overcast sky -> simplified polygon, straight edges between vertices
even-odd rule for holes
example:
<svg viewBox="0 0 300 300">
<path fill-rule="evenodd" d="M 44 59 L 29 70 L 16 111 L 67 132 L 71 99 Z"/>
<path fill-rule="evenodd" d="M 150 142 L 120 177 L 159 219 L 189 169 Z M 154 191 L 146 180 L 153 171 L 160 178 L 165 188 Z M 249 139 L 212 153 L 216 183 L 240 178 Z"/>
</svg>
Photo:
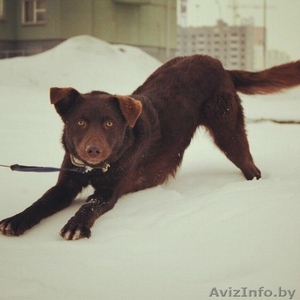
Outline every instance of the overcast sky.
<svg viewBox="0 0 300 300">
<path fill-rule="evenodd" d="M 300 0 L 266 0 L 269 7 L 267 10 L 267 48 L 283 51 L 290 55 L 291 60 L 300 60 Z M 233 24 L 233 12 L 231 7 L 233 0 L 188 0 L 187 21 L 187 26 L 211 26 L 216 24 L 216 20 L 221 17 L 225 22 L 231 25 Z M 239 6 L 238 13 L 241 18 L 245 18 L 254 17 L 255 26 L 263 26 L 263 6 L 264 0 L 234 0 Z M 181 0 L 177 0 L 179 4 Z M 240 24 L 240 20 L 238 20 L 238 24 Z"/>
</svg>

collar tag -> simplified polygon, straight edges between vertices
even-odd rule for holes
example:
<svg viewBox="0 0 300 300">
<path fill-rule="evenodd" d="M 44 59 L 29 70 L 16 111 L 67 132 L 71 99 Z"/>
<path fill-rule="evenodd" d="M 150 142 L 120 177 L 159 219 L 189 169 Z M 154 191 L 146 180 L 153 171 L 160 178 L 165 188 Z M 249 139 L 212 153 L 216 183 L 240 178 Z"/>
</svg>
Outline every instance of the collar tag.
<svg viewBox="0 0 300 300">
<path fill-rule="evenodd" d="M 102 167 L 101 168 L 103 173 L 107 172 L 110 166 L 108 163 L 104 162 L 104 166 Z"/>
</svg>

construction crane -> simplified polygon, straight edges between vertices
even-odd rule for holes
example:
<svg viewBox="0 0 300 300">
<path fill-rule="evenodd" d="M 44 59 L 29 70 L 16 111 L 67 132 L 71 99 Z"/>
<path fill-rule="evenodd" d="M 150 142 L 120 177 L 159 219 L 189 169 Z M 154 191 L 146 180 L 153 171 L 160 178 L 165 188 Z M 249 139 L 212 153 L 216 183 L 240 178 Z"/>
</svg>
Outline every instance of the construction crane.
<svg viewBox="0 0 300 300">
<path fill-rule="evenodd" d="M 180 0 L 180 10 L 179 14 L 180 18 L 180 22 L 179 41 L 179 54 L 181 55 L 185 55 L 185 51 L 183 50 L 184 38 L 184 33 L 187 27 L 187 6 L 188 0 Z"/>
<path fill-rule="evenodd" d="M 188 0 L 180 0 L 180 26 L 183 27 L 187 27 L 187 6 Z"/>
<path fill-rule="evenodd" d="M 248 8 L 259 9 L 263 9 L 263 32 L 264 30 L 263 37 L 263 55 L 264 67 L 266 67 L 267 46 L 267 9 L 271 8 L 275 8 L 275 6 L 271 6 L 267 5 L 267 0 L 263 0 L 263 5 L 239 5 L 236 0 L 231 0 L 232 4 L 228 7 L 232 8 L 233 16 L 233 25 L 235 26 L 237 25 L 237 21 L 239 17 L 238 10 L 240 8 Z"/>
</svg>

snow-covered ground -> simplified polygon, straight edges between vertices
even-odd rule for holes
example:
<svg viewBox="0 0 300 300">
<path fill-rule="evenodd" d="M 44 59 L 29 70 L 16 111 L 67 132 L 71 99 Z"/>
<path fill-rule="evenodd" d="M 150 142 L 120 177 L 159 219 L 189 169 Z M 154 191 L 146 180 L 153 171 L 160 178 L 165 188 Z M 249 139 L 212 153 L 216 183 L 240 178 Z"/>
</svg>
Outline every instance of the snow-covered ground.
<svg viewBox="0 0 300 300">
<path fill-rule="evenodd" d="M 250 121 L 247 126 L 252 153 L 263 175 L 260 181 L 246 181 L 238 169 L 226 159 L 213 144 L 205 131 L 199 130 L 185 155 L 183 165 L 175 180 L 171 180 L 165 185 L 128 195 L 122 198 L 113 210 L 100 218 L 92 229 L 92 238 L 69 243 L 61 238 L 58 232 L 84 201 L 83 197 L 75 202 L 72 206 L 44 221 L 19 238 L 0 236 L 0 299 L 27 300 L 61 299 L 150 300 L 196 300 L 220 298 L 228 299 L 240 296 L 263 299 L 300 299 L 300 124 L 277 124 L 269 121 L 257 122 L 252 120 L 271 119 L 282 121 L 300 121 L 300 92 L 298 88 L 289 92 L 270 96 L 248 97 L 242 96 L 246 115 Z M 113 93 L 128 94 L 144 81 L 147 76 L 158 67 L 159 63 L 138 49 L 126 46 L 113 46 L 87 36 L 74 38 L 43 54 L 25 58 L 17 58 L 0 61 L 0 164 L 23 164 L 49 166 L 59 166 L 63 153 L 60 143 L 62 123 L 49 101 L 49 87 L 54 86 L 72 86 L 83 92 L 94 90 L 103 90 Z M 57 174 L 20 173 L 0 168 L 1 200 L 0 219 L 13 215 L 27 207 L 55 183 Z"/>
</svg>

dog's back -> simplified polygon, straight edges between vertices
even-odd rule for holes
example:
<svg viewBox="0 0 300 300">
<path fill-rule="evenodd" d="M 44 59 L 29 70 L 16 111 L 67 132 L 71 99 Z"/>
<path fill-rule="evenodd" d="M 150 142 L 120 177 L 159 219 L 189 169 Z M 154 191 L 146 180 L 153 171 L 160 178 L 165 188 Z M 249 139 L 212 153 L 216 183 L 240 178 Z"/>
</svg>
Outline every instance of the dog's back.
<svg viewBox="0 0 300 300">
<path fill-rule="evenodd" d="M 140 95 L 147 95 L 157 110 L 164 142 L 163 152 L 169 153 L 175 157 L 177 152 L 181 158 L 185 149 L 189 144 L 197 127 L 203 125 L 209 130 L 216 144 L 235 165 L 241 169 L 247 179 L 260 178 L 260 171 L 254 164 L 250 152 L 245 130 L 243 110 L 237 91 L 248 94 L 264 94 L 277 92 L 300 84 L 300 61 L 279 66 L 259 72 L 235 71 L 225 70 L 219 60 L 203 55 L 190 56 L 174 58 L 159 68 L 148 78 L 144 84 L 133 93 L 133 97 Z M 176 170 L 181 160 L 173 159 L 173 169 Z"/>
</svg>

